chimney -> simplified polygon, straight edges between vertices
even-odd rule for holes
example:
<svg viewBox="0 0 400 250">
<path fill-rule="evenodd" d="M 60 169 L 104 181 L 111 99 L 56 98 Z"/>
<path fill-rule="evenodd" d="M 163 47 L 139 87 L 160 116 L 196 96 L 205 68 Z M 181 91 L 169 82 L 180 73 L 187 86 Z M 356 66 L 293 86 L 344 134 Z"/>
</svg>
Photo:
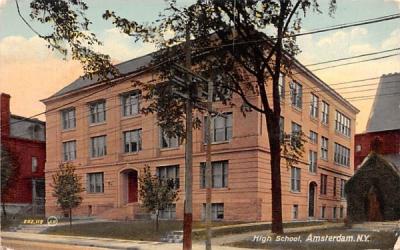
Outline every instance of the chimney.
<svg viewBox="0 0 400 250">
<path fill-rule="evenodd" d="M 6 136 L 8 137 L 10 133 L 10 95 L 3 93 L 1 93 L 0 96 L 0 108 L 1 112 L 0 119 L 0 125 L 1 125 L 0 129 L 1 133 L 1 137 Z"/>
<path fill-rule="evenodd" d="M 370 150 L 378 154 L 381 154 L 382 152 L 382 144 L 383 142 L 381 138 L 377 136 L 371 141 Z"/>
</svg>

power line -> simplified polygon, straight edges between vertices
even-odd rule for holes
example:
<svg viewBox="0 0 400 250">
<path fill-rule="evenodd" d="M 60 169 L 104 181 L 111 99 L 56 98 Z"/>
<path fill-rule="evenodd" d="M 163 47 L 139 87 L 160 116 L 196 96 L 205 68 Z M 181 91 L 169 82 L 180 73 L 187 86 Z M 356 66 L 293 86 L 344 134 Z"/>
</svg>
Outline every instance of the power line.
<svg viewBox="0 0 400 250">
<path fill-rule="evenodd" d="M 311 63 L 313 64 L 304 65 L 307 67 L 324 64 L 341 61 L 346 60 L 348 60 L 362 57 L 374 55 L 378 54 L 385 53 L 393 51 L 400 50 L 400 46 L 399 48 L 390 49 L 381 51 L 378 51 L 370 53 L 362 54 L 354 56 L 341 58 L 325 61 L 320 62 L 316 63 Z"/>
</svg>

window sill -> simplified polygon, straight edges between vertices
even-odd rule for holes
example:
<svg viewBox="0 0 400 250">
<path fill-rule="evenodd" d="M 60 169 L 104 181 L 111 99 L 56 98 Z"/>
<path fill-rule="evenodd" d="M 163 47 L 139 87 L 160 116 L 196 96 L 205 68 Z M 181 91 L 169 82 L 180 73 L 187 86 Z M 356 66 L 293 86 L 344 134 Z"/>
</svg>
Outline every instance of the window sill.
<svg viewBox="0 0 400 250">
<path fill-rule="evenodd" d="M 76 131 L 76 127 L 72 128 L 64 129 L 62 129 L 62 132 L 69 132 Z"/>
<path fill-rule="evenodd" d="M 321 123 L 323 126 L 324 127 L 327 129 L 329 128 L 329 124 L 321 121 Z"/>
<path fill-rule="evenodd" d="M 218 188 L 214 187 L 210 189 L 213 191 L 228 191 L 231 189 L 228 187 L 224 187 Z M 204 187 L 205 188 L 201 187 L 200 189 L 201 191 L 205 191 L 208 189 Z"/>
<path fill-rule="evenodd" d="M 346 135 L 336 130 L 335 129 L 335 133 L 336 135 L 349 140 L 351 139 L 351 136 Z"/>
<path fill-rule="evenodd" d="M 90 160 L 103 160 L 104 159 L 106 155 L 102 155 L 104 156 L 90 157 Z"/>
<path fill-rule="evenodd" d="M 141 114 L 127 115 L 125 116 L 122 114 L 121 120 L 125 120 L 134 118 L 138 118 L 142 116 Z"/>
<path fill-rule="evenodd" d="M 89 196 L 99 196 L 104 195 L 104 192 L 87 192 L 85 193 Z"/>
<path fill-rule="evenodd" d="M 294 109 L 295 112 L 302 113 L 302 108 L 300 107 L 296 107 L 298 106 L 291 105 L 293 111 Z"/>
<path fill-rule="evenodd" d="M 100 126 L 106 124 L 105 120 L 104 122 L 92 123 L 89 124 L 89 128 L 90 127 Z"/>
<path fill-rule="evenodd" d="M 317 124 L 319 121 L 319 117 L 317 117 L 319 116 L 315 117 L 311 115 L 310 116 L 310 120 L 315 123 Z"/>
<path fill-rule="evenodd" d="M 290 190 L 291 193 L 296 194 L 301 194 L 301 191 L 296 191 Z"/>
<path fill-rule="evenodd" d="M 212 142 L 211 145 L 227 144 L 228 144 L 232 141 L 230 140 L 226 140 L 224 141 L 220 141 Z M 205 141 L 203 145 L 206 146 L 207 146 L 207 144 Z"/>
<path fill-rule="evenodd" d="M 180 149 L 180 146 L 176 147 L 172 147 L 166 148 L 168 147 L 164 148 L 160 148 L 160 151 L 163 152 L 168 151 L 172 151 Z"/>
<path fill-rule="evenodd" d="M 345 168 L 350 169 L 350 166 L 348 166 L 334 162 L 334 165 L 337 166 Z"/>
<path fill-rule="evenodd" d="M 141 150 L 134 152 L 123 152 L 122 154 L 123 156 L 127 156 L 138 155 L 140 151 Z"/>
<path fill-rule="evenodd" d="M 325 162 L 328 162 L 328 159 L 322 158 L 319 159 L 323 161 Z"/>
</svg>

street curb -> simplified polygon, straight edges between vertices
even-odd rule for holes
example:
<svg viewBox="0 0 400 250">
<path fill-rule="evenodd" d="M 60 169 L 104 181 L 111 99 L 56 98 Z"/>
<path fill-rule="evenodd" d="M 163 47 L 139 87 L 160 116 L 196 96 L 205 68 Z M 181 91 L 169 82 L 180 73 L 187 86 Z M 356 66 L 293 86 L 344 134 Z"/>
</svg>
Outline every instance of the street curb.
<svg viewBox="0 0 400 250">
<path fill-rule="evenodd" d="M 108 238 L 83 237 L 77 236 L 66 236 L 46 234 L 42 238 L 40 234 L 18 233 L 20 234 L 13 233 L 1 232 L 1 239 L 8 239 L 28 241 L 38 242 L 45 243 L 54 243 L 58 244 L 79 246 L 94 247 L 107 248 L 112 249 L 135 250 L 141 249 L 136 246 L 119 246 L 115 244 L 130 244 L 135 245 L 139 244 L 143 245 L 147 244 L 156 245 L 161 245 L 166 244 L 161 242 L 141 241 L 133 241 Z M 54 239 L 50 237 L 61 237 L 64 239 Z"/>
</svg>

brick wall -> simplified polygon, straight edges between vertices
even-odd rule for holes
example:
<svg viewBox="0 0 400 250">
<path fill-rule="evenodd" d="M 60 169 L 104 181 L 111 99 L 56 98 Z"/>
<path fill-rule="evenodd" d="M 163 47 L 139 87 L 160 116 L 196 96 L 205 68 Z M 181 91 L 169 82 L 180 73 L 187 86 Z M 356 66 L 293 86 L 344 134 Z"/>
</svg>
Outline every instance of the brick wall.
<svg viewBox="0 0 400 250">
<path fill-rule="evenodd" d="M 356 171 L 358 165 L 359 166 L 367 155 L 371 152 L 371 144 L 375 138 L 379 138 L 382 142 L 379 152 L 384 155 L 387 154 L 396 154 L 400 153 L 400 129 L 396 130 L 382 131 L 359 134 L 355 135 L 355 151 L 354 166 Z"/>
</svg>

